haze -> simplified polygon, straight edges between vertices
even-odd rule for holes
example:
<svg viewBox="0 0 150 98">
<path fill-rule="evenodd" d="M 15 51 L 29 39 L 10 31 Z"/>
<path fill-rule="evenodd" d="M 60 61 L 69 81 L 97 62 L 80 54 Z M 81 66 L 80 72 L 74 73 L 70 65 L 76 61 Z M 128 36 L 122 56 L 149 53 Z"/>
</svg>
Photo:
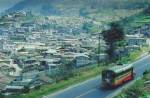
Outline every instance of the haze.
<svg viewBox="0 0 150 98">
<path fill-rule="evenodd" d="M 22 0 L 0 0 L 0 13 L 11 7 L 15 4 L 21 1 Z"/>
</svg>

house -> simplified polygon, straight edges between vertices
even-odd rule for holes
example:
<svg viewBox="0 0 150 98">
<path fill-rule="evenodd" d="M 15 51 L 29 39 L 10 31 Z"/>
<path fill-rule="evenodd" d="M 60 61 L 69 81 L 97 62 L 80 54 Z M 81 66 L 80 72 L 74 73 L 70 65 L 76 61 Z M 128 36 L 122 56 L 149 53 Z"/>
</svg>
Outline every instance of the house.
<svg viewBox="0 0 150 98">
<path fill-rule="evenodd" d="M 45 71 L 46 75 L 48 75 L 52 76 L 57 74 L 58 72 L 59 74 L 59 66 L 56 64 L 48 64 L 48 66 L 46 70 Z"/>
<path fill-rule="evenodd" d="M 30 58 L 26 57 L 28 58 L 23 59 L 22 64 L 24 65 L 22 67 L 24 72 L 25 72 L 38 69 L 40 64 L 39 63 L 36 58 L 32 57 Z"/>
<path fill-rule="evenodd" d="M 108 54 L 104 53 L 99 54 L 99 57 L 98 57 L 100 61 L 107 61 L 108 59 Z"/>
<path fill-rule="evenodd" d="M 24 11 L 16 11 L 18 12 L 13 12 L 8 15 L 12 15 L 13 17 L 14 18 L 27 16 L 27 13 Z"/>
<path fill-rule="evenodd" d="M 104 53 L 97 54 L 93 53 L 90 54 L 91 62 L 94 64 L 98 62 L 98 60 L 101 62 L 107 61 L 108 59 L 108 54 Z"/>
<path fill-rule="evenodd" d="M 85 54 L 79 53 L 74 55 L 73 63 L 74 67 L 82 67 L 87 65 L 91 63 L 91 61 L 89 57 L 90 56 L 88 56 Z"/>
<path fill-rule="evenodd" d="M 140 50 L 141 48 L 141 47 L 137 45 L 134 45 L 130 46 L 126 46 L 125 49 L 125 53 L 129 53 L 135 50 Z"/>
<path fill-rule="evenodd" d="M 1 35 L 0 37 L 0 51 L 3 50 L 3 40 L 1 39 Z"/>
<path fill-rule="evenodd" d="M 12 51 L 10 52 L 15 52 L 15 45 L 14 44 L 10 44 L 6 43 L 7 44 L 3 44 L 3 50 Z"/>
<path fill-rule="evenodd" d="M 12 65 L 11 67 L 11 60 L 7 58 L 3 58 L 3 60 L 1 57 L 0 62 L 0 72 L 6 75 L 7 75 L 11 76 L 13 72 L 14 74 L 16 70 Z"/>
<path fill-rule="evenodd" d="M 35 70 L 38 70 L 40 66 L 40 62 L 37 60 L 41 58 L 40 55 L 36 54 L 34 51 L 28 52 L 30 51 L 24 51 L 23 48 L 21 52 L 21 50 L 16 54 L 14 59 L 14 63 L 18 65 L 20 69 L 21 67 L 22 71 L 23 72 L 27 72 L 33 70 L 31 71 Z"/>
<path fill-rule="evenodd" d="M 146 38 L 142 37 L 142 35 L 126 35 L 126 41 L 128 46 L 137 45 L 142 46 L 147 44 L 146 41 L 147 41 Z"/>
<path fill-rule="evenodd" d="M 52 75 L 58 73 L 59 69 L 59 67 L 62 63 L 60 58 L 51 58 L 49 59 L 43 59 L 39 62 L 41 62 L 40 65 L 44 67 L 44 71 L 45 70 L 47 75 Z"/>
<path fill-rule="evenodd" d="M 41 83 L 37 77 L 27 78 L 25 78 L 20 76 L 20 78 L 17 78 L 8 84 L 2 91 L 2 92 L 4 95 L 9 94 L 17 94 L 29 92 L 29 90 L 40 86 L 41 84 L 42 86 L 42 81 Z"/>
<path fill-rule="evenodd" d="M 82 41 L 81 47 L 83 48 L 90 49 L 92 48 L 92 44 L 91 43 L 93 42 L 87 41 Z"/>
<path fill-rule="evenodd" d="M 25 91 L 25 87 L 23 86 L 12 86 L 8 85 L 0 92 L 4 95 L 18 94 L 23 93 Z"/>
<path fill-rule="evenodd" d="M 149 37 L 150 37 L 150 24 L 145 24 L 145 25 L 141 27 L 141 33 Z"/>
<path fill-rule="evenodd" d="M 9 84 L 13 79 L 13 78 L 3 74 L 0 72 L 0 91 L 4 89 L 8 83 Z"/>
</svg>

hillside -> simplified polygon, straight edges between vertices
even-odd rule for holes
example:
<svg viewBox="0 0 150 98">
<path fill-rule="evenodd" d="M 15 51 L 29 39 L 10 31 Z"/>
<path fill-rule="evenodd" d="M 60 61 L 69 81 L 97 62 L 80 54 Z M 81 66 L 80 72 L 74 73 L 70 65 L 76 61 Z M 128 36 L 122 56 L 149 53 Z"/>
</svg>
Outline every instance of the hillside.
<svg viewBox="0 0 150 98">
<path fill-rule="evenodd" d="M 104 11 L 105 8 L 110 9 L 115 9 L 113 10 L 120 9 L 124 9 L 133 10 L 142 8 L 147 4 L 150 2 L 149 0 L 23 0 L 11 8 L 7 10 L 6 11 L 6 12 L 22 10 L 30 10 L 34 12 L 35 13 L 46 15 L 74 15 L 88 16 L 89 14 L 98 13 L 102 11 Z"/>
</svg>

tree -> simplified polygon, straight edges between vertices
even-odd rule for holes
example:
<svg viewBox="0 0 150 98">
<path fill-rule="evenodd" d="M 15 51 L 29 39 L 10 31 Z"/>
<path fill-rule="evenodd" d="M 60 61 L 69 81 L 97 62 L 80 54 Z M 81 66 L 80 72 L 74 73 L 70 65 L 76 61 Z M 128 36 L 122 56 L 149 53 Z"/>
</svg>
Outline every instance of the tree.
<svg viewBox="0 0 150 98">
<path fill-rule="evenodd" d="M 146 14 L 150 14 L 150 4 L 145 8 L 144 13 Z"/>
<path fill-rule="evenodd" d="M 107 46 L 108 44 L 108 50 L 107 48 L 106 52 L 109 56 L 109 59 L 112 60 L 115 58 L 115 54 L 116 44 L 119 40 L 120 41 L 124 40 L 124 35 L 123 28 L 118 24 L 120 23 L 114 22 L 110 24 L 110 29 L 102 32 L 102 34 L 104 38 L 104 41 L 105 39 Z"/>
</svg>

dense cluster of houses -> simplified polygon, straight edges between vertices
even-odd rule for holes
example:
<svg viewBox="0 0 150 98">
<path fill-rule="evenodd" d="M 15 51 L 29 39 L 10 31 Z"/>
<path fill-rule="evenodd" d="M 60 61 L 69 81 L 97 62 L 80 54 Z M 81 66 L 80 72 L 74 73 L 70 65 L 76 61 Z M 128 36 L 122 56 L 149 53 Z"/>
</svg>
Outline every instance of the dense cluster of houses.
<svg viewBox="0 0 150 98">
<path fill-rule="evenodd" d="M 69 64 L 70 68 L 76 69 L 81 67 L 93 65 L 93 64 L 97 63 L 97 60 L 104 61 L 108 60 L 108 57 L 105 51 L 107 47 L 103 38 L 99 40 L 99 33 L 91 34 L 83 33 L 79 30 L 80 33 L 78 35 L 74 35 L 71 33 L 67 33 L 63 32 L 62 27 L 57 26 L 55 29 L 50 27 L 48 28 L 46 24 L 49 22 L 48 27 L 50 23 L 51 24 L 60 24 L 52 17 L 48 18 L 46 17 L 47 21 L 43 23 L 30 19 L 26 19 L 26 17 L 31 18 L 33 17 L 31 12 L 17 12 L 6 15 L 0 17 L 0 87 L 3 92 L 21 91 L 29 91 L 25 88 L 31 88 L 38 87 L 44 83 L 51 83 L 54 81 L 51 77 L 59 73 L 63 65 Z M 148 44 L 148 42 L 144 35 L 145 33 L 148 34 L 150 33 L 150 24 L 149 26 L 145 26 L 140 29 L 140 33 L 136 33 L 131 35 L 126 35 L 126 40 L 127 44 L 124 50 L 120 48 L 117 53 L 120 54 L 124 53 L 123 50 L 127 53 Z M 100 47 L 101 53 L 97 54 L 96 50 L 100 41 Z M 76 28 L 81 24 L 75 24 Z M 70 25 L 66 27 L 71 28 L 72 25 Z"/>
</svg>

